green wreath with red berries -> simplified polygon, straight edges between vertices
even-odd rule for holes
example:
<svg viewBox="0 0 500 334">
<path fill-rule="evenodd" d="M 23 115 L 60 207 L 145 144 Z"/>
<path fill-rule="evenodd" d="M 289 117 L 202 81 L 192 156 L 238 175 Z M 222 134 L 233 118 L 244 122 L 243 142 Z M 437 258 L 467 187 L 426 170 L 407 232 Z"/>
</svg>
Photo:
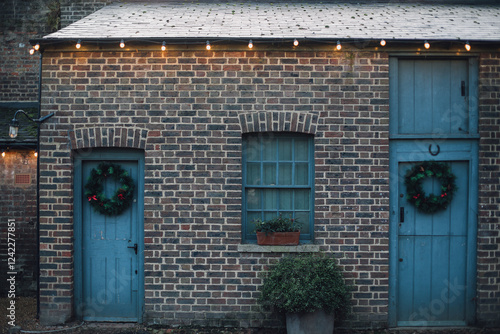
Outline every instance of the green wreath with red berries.
<svg viewBox="0 0 500 334">
<path fill-rule="evenodd" d="M 88 181 L 85 186 L 85 196 L 95 211 L 107 216 L 115 216 L 120 214 L 130 206 L 133 200 L 134 185 L 133 180 L 129 175 L 127 171 L 121 168 L 121 166 L 116 164 L 104 162 L 98 165 L 97 169 L 92 169 Z M 104 183 L 108 177 L 113 179 L 120 183 L 119 187 L 111 198 L 106 197 L 104 193 Z"/>
<path fill-rule="evenodd" d="M 405 184 L 407 191 L 407 200 L 415 206 L 420 212 L 427 213 L 434 213 L 438 211 L 445 210 L 451 202 L 454 194 L 457 189 L 455 182 L 456 176 L 451 172 L 450 167 L 443 163 L 432 161 L 426 161 L 418 164 L 408 171 L 405 177 Z M 422 182 L 426 177 L 435 177 L 441 182 L 441 194 L 437 195 L 433 194 L 426 195 L 423 189 Z"/>
</svg>

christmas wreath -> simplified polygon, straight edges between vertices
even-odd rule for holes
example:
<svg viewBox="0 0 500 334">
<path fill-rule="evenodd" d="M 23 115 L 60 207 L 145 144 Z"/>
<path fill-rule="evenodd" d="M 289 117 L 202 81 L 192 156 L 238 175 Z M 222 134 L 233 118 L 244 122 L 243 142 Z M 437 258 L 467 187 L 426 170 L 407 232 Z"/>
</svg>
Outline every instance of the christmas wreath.
<svg viewBox="0 0 500 334">
<path fill-rule="evenodd" d="M 407 191 L 407 200 L 411 203 L 420 211 L 424 213 L 433 213 L 447 208 L 453 197 L 453 195 L 457 188 L 455 182 L 456 176 L 452 174 L 450 169 L 446 164 L 433 161 L 427 161 L 416 165 L 406 173 L 405 184 Z M 441 182 L 441 195 L 436 195 L 432 194 L 426 195 L 423 189 L 422 184 L 423 180 L 428 177 L 435 177 Z"/>
<path fill-rule="evenodd" d="M 131 205 L 133 198 L 134 185 L 133 180 L 126 171 L 116 164 L 103 162 L 98 165 L 97 169 L 92 169 L 87 183 L 85 186 L 85 195 L 88 201 L 95 211 L 105 215 L 113 216 L 121 214 L 125 210 Z M 104 185 L 105 181 L 109 176 L 121 184 L 114 194 L 111 198 L 107 198 L 104 193 Z"/>
</svg>

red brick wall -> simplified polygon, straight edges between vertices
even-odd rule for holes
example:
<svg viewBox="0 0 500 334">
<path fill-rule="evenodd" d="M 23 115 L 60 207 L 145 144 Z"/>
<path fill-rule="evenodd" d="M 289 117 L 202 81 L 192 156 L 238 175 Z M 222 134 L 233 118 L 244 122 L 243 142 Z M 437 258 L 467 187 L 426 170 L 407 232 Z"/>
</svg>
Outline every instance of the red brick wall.
<svg viewBox="0 0 500 334">
<path fill-rule="evenodd" d="M 241 242 L 241 135 L 247 114 L 274 116 L 284 112 L 297 113 L 315 120 L 315 237 L 320 249 L 338 255 L 350 283 L 354 284 L 352 324 L 358 326 L 383 326 L 387 324 L 388 278 L 389 144 L 388 140 L 389 104 L 388 54 L 376 52 L 294 52 L 290 51 L 242 52 L 171 51 L 165 52 L 111 52 L 45 53 L 44 58 L 43 109 L 45 113 L 56 111 L 57 116 L 42 129 L 41 182 L 42 217 L 41 221 L 42 245 L 41 309 L 53 316 L 70 317 L 72 282 L 73 282 L 71 240 L 73 219 L 71 202 L 72 188 L 71 147 L 83 148 L 92 146 L 94 136 L 104 128 L 117 128 L 114 136 L 106 140 L 126 147 L 134 140 L 121 140 L 121 134 L 140 133 L 145 137 L 145 316 L 147 321 L 165 322 L 171 325 L 184 323 L 219 326 L 255 326 L 276 324 L 274 318 L 263 319 L 256 301 L 259 271 L 283 254 L 242 252 L 238 247 Z M 479 249 L 480 292 L 487 295 L 478 299 L 483 321 L 491 320 L 500 301 L 492 286 L 498 275 L 498 239 L 492 235 L 482 239 Z M 498 95 L 484 101 L 485 94 L 498 94 L 498 82 L 491 78 L 481 81 L 482 102 L 488 110 L 481 110 L 481 131 L 490 139 L 488 150 L 482 146 L 481 153 L 498 154 L 498 117 L 492 110 L 498 107 Z M 498 225 L 498 193 L 482 193 L 480 203 L 491 203 L 490 209 L 481 209 L 480 228 L 487 234 Z M 481 160 L 481 168 L 492 169 L 481 173 L 482 186 L 490 187 L 498 161 L 491 157 Z M 63 250 L 56 250 L 50 239 L 65 235 Z M 496 128 L 487 131 L 485 122 L 496 123 Z"/>
<path fill-rule="evenodd" d="M 485 53 L 480 56 L 479 82 L 480 92 L 479 115 L 480 144 L 479 165 L 479 188 L 478 261 L 477 267 L 478 271 L 478 320 L 483 323 L 500 323 L 500 206 L 500 77 L 500 53 L 489 54 Z"/>
</svg>

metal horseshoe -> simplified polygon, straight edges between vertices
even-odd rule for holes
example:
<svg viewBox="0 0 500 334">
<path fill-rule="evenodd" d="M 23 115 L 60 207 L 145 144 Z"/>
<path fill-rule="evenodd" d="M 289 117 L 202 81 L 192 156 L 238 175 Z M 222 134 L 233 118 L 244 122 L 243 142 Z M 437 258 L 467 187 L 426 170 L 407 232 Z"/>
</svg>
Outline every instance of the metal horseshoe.
<svg viewBox="0 0 500 334">
<path fill-rule="evenodd" d="M 437 152 L 433 153 L 431 150 L 432 144 L 430 144 L 429 147 L 429 153 L 433 156 L 437 156 L 440 152 L 440 147 L 441 146 L 437 145 Z"/>
</svg>

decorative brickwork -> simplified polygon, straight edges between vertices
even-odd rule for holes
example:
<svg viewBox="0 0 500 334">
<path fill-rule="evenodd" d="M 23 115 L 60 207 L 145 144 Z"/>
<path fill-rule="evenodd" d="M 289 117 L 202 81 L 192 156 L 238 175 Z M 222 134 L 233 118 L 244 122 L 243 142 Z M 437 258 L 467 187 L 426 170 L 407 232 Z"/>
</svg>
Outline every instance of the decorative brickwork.
<svg viewBox="0 0 500 334">
<path fill-rule="evenodd" d="M 246 327 L 275 326 L 281 323 L 279 318 L 262 312 L 256 301 L 261 270 L 284 254 L 243 250 L 241 242 L 242 133 L 257 131 L 294 131 L 315 134 L 315 242 L 321 250 L 337 255 L 346 272 L 347 281 L 354 286 L 351 326 L 383 326 L 387 325 L 389 266 L 389 56 L 381 52 L 299 52 L 301 51 L 223 52 L 191 51 L 143 52 L 45 52 L 44 59 L 43 112 L 57 114 L 42 126 L 41 179 L 41 230 L 42 236 L 41 305 L 43 322 L 54 322 L 71 317 L 74 276 L 72 240 L 74 219 L 72 208 L 72 157 L 79 149 L 97 147 L 131 147 L 143 149 L 145 154 L 144 227 L 145 306 L 144 320 L 151 323 Z M 480 293 L 478 310 L 484 310 L 484 321 L 491 320 L 500 300 L 491 286 L 498 283 L 498 239 L 492 226 L 498 223 L 498 191 L 492 184 L 498 184 L 498 142 L 498 84 L 490 75 L 499 57 L 485 55 L 482 64 L 481 130 L 484 135 L 482 146 L 480 204 L 490 206 L 481 208 L 479 249 Z"/>
</svg>

